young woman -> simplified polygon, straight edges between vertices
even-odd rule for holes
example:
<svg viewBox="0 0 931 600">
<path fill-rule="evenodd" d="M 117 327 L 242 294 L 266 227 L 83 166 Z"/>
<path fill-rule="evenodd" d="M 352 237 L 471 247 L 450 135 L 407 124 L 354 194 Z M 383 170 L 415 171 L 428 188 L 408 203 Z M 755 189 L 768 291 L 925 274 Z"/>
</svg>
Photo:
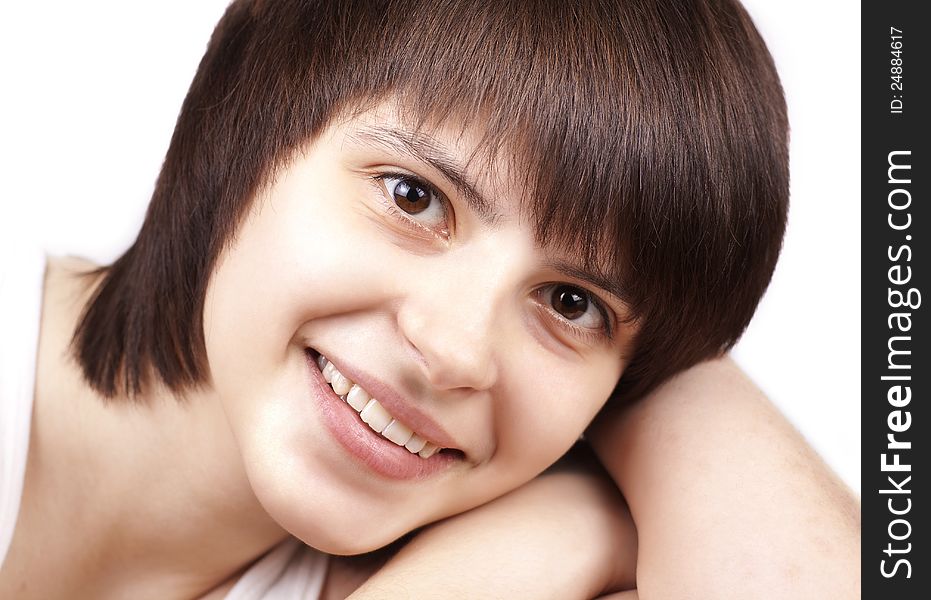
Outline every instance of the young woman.
<svg viewBox="0 0 931 600">
<path fill-rule="evenodd" d="M 633 555 L 638 552 L 637 585 L 645 596 L 694 590 L 701 577 L 667 577 L 683 561 L 699 569 L 710 547 L 738 572 L 720 574 L 725 585 L 774 583 L 810 567 L 791 546 L 832 533 L 846 556 L 823 559 L 832 570 L 847 567 L 855 536 L 821 467 L 790 478 L 786 463 L 808 461 L 811 455 L 726 362 L 699 367 L 656 391 L 661 381 L 727 349 L 744 329 L 773 270 L 784 225 L 787 186 L 784 106 L 771 61 L 744 12 L 729 3 L 619 5 L 524 3 L 483 8 L 467 4 L 281 2 L 235 2 L 220 23 L 185 102 L 144 226 L 128 253 L 105 269 L 53 260 L 45 270 L 34 394 L 18 394 L 19 420 L 5 419 L 19 444 L 8 453 L 24 471 L 12 511 L 0 594 L 176 597 L 317 594 L 324 582 L 325 555 L 369 552 L 435 521 L 371 578 L 359 595 L 515 595 L 587 596 L 633 587 Z M 630 505 L 637 536 L 620 497 L 583 455 L 537 479 L 570 448 L 600 412 L 589 440 Z M 762 551 L 754 543 L 733 544 L 758 516 L 786 534 Z M 334 559 L 328 593 L 339 595 L 339 572 L 371 572 Z M 495 564 L 518 543 L 528 560 L 496 573 Z M 720 499 L 746 500 L 742 513 L 724 516 Z M 755 434 L 743 445 L 722 433 L 736 425 Z M 747 459 L 771 466 L 756 482 Z M 805 538 L 784 523 L 805 522 Z M 815 590 L 794 583 L 774 590 Z M 723 459 L 737 474 L 715 470 Z M 640 401 L 622 415 L 611 409 Z M 842 576 L 822 580 L 835 589 Z"/>
</svg>

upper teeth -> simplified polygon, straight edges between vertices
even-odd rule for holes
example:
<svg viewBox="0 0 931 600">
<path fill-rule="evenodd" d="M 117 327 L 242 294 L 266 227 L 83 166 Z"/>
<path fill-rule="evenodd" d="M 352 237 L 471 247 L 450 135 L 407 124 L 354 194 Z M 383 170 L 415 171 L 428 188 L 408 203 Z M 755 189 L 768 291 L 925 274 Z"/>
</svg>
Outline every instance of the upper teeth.
<svg viewBox="0 0 931 600">
<path fill-rule="evenodd" d="M 338 371 L 334 365 L 321 355 L 317 361 L 324 378 L 331 386 L 336 394 L 348 403 L 360 416 L 362 420 L 373 430 L 397 445 L 402 446 L 423 458 L 428 458 L 441 448 L 419 435 L 406 425 L 396 419 L 375 399 L 362 388 Z"/>
</svg>

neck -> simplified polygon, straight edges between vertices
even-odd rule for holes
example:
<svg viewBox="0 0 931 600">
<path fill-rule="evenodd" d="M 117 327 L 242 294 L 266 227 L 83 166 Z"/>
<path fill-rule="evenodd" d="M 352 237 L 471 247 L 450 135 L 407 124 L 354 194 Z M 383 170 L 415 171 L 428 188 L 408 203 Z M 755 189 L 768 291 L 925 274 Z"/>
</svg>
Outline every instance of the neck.
<svg viewBox="0 0 931 600">
<path fill-rule="evenodd" d="M 33 429 L 22 514 L 32 513 L 47 524 L 67 524 L 68 536 L 51 537 L 75 546 L 70 557 L 64 551 L 62 558 L 87 562 L 77 572 L 106 586 L 145 585 L 161 575 L 183 595 L 197 595 L 228 579 L 285 537 L 286 533 L 267 516 L 253 493 L 219 400 L 207 387 L 186 394 L 183 399 L 157 386 L 142 398 L 104 400 L 85 383 L 78 368 L 67 352 L 70 336 L 90 287 L 87 281 L 73 276 L 66 265 L 51 263 L 47 277 L 37 373 Z"/>
</svg>

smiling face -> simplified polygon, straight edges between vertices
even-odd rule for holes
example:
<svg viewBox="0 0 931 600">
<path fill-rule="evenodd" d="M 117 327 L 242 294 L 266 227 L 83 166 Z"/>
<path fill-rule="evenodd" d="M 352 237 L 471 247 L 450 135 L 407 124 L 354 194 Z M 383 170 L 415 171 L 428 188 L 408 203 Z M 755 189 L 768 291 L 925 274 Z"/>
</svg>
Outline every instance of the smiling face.
<svg viewBox="0 0 931 600">
<path fill-rule="evenodd" d="M 276 522 L 311 545 L 329 553 L 357 553 L 380 547 L 418 526 L 470 509 L 518 487 L 558 459 L 574 442 L 608 398 L 623 369 L 633 333 L 622 301 L 587 279 L 575 257 L 538 245 L 522 209 L 522 194 L 506 170 L 476 169 L 470 138 L 456 129 L 422 128 L 416 133 L 390 110 L 374 110 L 333 124 L 283 168 L 260 196 L 218 263 L 206 295 L 204 323 L 211 384 L 222 403 L 257 498 Z"/>
</svg>

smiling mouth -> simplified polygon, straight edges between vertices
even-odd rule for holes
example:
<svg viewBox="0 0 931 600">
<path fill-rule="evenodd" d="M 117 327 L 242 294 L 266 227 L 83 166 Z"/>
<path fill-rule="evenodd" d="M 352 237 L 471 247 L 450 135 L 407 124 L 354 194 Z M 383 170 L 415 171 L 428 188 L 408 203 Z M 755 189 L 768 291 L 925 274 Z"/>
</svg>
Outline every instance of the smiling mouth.
<svg viewBox="0 0 931 600">
<path fill-rule="evenodd" d="M 360 419 L 364 423 L 374 432 L 393 443 L 424 459 L 428 459 L 436 453 L 441 453 L 460 458 L 464 457 L 463 451 L 453 448 L 443 448 L 427 439 L 396 418 L 366 390 L 343 374 L 324 356 L 315 350 L 308 348 L 307 352 L 335 394 L 355 411 Z"/>
</svg>

